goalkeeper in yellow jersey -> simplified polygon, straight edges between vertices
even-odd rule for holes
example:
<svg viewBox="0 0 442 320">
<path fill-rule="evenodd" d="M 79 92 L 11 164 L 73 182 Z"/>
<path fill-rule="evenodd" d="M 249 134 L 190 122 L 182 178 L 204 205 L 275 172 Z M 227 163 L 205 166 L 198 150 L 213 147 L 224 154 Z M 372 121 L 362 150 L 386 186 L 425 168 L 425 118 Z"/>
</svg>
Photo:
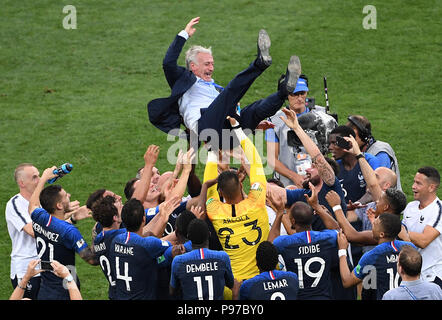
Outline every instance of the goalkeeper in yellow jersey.
<svg viewBox="0 0 442 320">
<path fill-rule="evenodd" d="M 266 206 L 266 179 L 260 157 L 253 144 L 244 133 L 235 119 L 229 117 L 234 133 L 240 142 L 241 146 L 250 165 L 250 190 L 246 199 L 243 195 L 241 185 L 236 173 L 232 171 L 225 171 L 218 175 L 218 153 L 209 150 L 203 181 L 218 178 L 217 183 L 208 189 L 206 206 L 207 216 L 211 220 L 224 251 L 229 255 L 233 272 L 235 279 L 242 280 L 251 278 L 260 273 L 256 263 L 256 251 L 259 244 L 267 239 L 269 231 L 269 224 Z M 220 201 L 221 195 L 225 202 Z"/>
</svg>

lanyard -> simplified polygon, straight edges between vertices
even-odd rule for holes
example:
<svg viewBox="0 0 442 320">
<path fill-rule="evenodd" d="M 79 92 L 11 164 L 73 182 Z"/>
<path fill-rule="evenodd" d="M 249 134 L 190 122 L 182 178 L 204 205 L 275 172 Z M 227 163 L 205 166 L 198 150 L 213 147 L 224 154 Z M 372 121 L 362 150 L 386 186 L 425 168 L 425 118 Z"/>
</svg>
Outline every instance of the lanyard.
<svg viewBox="0 0 442 320">
<path fill-rule="evenodd" d="M 409 288 L 403 285 L 400 285 L 400 287 L 403 287 L 412 298 L 414 300 L 418 300 L 416 296 L 411 292 Z"/>
</svg>

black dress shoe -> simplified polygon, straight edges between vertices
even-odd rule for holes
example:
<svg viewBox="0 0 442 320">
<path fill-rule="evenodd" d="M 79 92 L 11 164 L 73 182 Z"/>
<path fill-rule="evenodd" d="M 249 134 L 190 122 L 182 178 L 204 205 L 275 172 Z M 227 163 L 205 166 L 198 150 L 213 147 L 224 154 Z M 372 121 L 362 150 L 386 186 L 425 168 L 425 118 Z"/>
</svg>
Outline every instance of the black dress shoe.
<svg viewBox="0 0 442 320">
<path fill-rule="evenodd" d="M 269 36 L 265 30 L 261 29 L 259 32 L 258 36 L 257 45 L 257 58 L 255 63 L 259 69 L 264 70 L 270 66 L 272 62 L 272 58 L 269 53 L 269 49 L 271 45 L 271 42 Z"/>
<path fill-rule="evenodd" d="M 301 73 L 301 64 L 299 59 L 296 55 L 292 55 L 290 59 L 287 67 L 286 74 L 285 74 L 283 82 L 281 84 L 281 78 L 279 79 L 278 88 L 281 94 L 286 96 L 294 91 L 296 87 L 296 84 Z"/>
</svg>

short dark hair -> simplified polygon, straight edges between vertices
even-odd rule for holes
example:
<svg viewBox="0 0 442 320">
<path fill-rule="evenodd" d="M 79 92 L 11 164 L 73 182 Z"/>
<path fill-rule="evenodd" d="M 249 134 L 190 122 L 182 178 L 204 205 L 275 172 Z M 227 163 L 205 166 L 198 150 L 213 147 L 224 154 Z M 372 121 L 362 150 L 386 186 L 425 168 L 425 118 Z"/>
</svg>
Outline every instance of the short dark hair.
<svg viewBox="0 0 442 320">
<path fill-rule="evenodd" d="M 258 267 L 261 272 L 270 271 L 275 270 L 278 262 L 278 252 L 275 246 L 271 242 L 267 241 L 262 241 L 259 245 L 256 251 L 256 262 Z"/>
<path fill-rule="evenodd" d="M 110 196 L 105 197 L 100 199 L 95 202 L 92 208 L 92 216 L 94 220 L 98 222 L 104 227 L 110 227 L 113 223 L 113 217 L 118 215 L 118 209 L 114 206 L 115 201 L 114 197 Z"/>
<path fill-rule="evenodd" d="M 344 125 L 340 125 L 331 131 L 330 134 L 336 134 L 343 137 L 349 137 L 351 136 L 355 138 L 356 135 L 355 134 L 352 128 L 349 127 Z"/>
<path fill-rule="evenodd" d="M 189 224 L 187 230 L 187 237 L 192 243 L 193 244 L 197 245 L 201 245 L 208 241 L 210 235 L 208 227 L 205 221 L 198 219 L 193 219 Z"/>
<path fill-rule="evenodd" d="M 279 180 L 275 178 L 269 178 L 268 180 L 267 178 L 267 183 L 273 183 L 279 186 L 280 187 L 285 188 L 284 184 Z"/>
<path fill-rule="evenodd" d="M 236 172 L 229 170 L 225 171 L 223 171 L 218 177 L 217 184 L 218 182 L 218 189 L 222 191 L 223 195 L 229 199 L 234 197 L 240 190 L 240 184 L 238 176 Z"/>
<path fill-rule="evenodd" d="M 313 219 L 313 211 L 312 207 L 304 202 L 300 201 L 298 201 L 294 203 L 290 209 L 290 213 L 293 218 L 294 218 L 295 222 L 295 224 L 305 227 L 307 227 L 311 226 Z"/>
<path fill-rule="evenodd" d="M 133 232 L 137 232 L 143 222 L 143 218 L 145 215 L 143 204 L 137 199 L 132 198 L 125 203 L 122 209 L 121 218 L 128 231 Z"/>
<path fill-rule="evenodd" d="M 99 189 L 95 191 L 88 197 L 88 198 L 86 202 L 86 207 L 91 210 L 92 210 L 94 203 L 102 198 L 104 193 L 105 193 L 106 189 Z"/>
<path fill-rule="evenodd" d="M 401 249 L 399 257 L 399 263 L 405 273 L 410 276 L 417 276 L 420 274 L 422 265 L 422 257 L 418 250 L 409 245 L 403 245 Z"/>
<path fill-rule="evenodd" d="M 394 214 L 400 215 L 405 208 L 407 204 L 407 199 L 405 193 L 400 190 L 398 190 L 394 188 L 388 188 L 385 192 L 386 197 L 389 204 L 392 209 Z"/>
<path fill-rule="evenodd" d="M 440 175 L 437 169 L 433 167 L 429 166 L 427 166 L 419 168 L 417 172 L 422 174 L 426 176 L 431 182 L 436 184 L 438 187 L 440 184 Z"/>
<path fill-rule="evenodd" d="M 126 197 L 127 200 L 131 199 L 133 194 L 135 190 L 134 185 L 135 182 L 139 180 L 138 178 L 131 178 L 126 184 L 124 189 L 124 193 Z"/>
<path fill-rule="evenodd" d="M 192 212 L 188 210 L 185 210 L 180 213 L 176 219 L 175 224 L 175 233 L 185 238 L 187 238 L 187 233 L 188 227 L 190 223 L 194 219 L 196 219 L 196 217 Z"/>
<path fill-rule="evenodd" d="M 39 197 L 41 206 L 50 214 L 54 214 L 55 210 L 56 203 L 60 201 L 61 197 L 60 193 L 62 189 L 63 188 L 59 185 L 52 185 L 45 187 L 41 192 Z"/>
<path fill-rule="evenodd" d="M 378 218 L 380 221 L 381 226 L 382 230 L 384 233 L 386 238 L 393 239 L 397 237 L 401 230 L 401 221 L 399 215 L 394 214 L 390 213 L 384 213 L 380 215 L 379 214 Z"/>
</svg>

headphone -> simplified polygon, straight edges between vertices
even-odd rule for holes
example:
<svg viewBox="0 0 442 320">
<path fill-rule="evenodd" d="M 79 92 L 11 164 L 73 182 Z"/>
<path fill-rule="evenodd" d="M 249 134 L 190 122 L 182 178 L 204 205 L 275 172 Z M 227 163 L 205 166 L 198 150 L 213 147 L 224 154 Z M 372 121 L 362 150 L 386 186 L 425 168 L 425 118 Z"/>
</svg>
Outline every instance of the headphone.
<svg viewBox="0 0 442 320">
<path fill-rule="evenodd" d="M 373 137 L 371 133 L 371 130 L 366 128 L 355 116 L 349 116 L 347 119 L 358 129 L 361 140 L 365 143 L 369 143 L 372 138 L 373 140 Z"/>
</svg>

